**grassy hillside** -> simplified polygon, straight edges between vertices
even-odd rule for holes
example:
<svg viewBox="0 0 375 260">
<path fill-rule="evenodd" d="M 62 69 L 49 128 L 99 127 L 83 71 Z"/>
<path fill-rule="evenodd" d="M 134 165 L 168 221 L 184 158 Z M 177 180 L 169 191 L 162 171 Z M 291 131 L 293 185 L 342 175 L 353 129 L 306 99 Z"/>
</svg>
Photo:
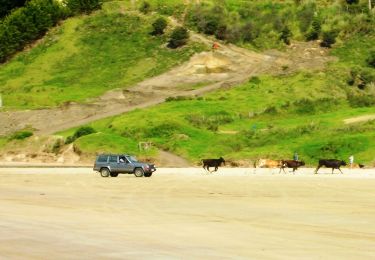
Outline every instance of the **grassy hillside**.
<svg viewBox="0 0 375 260">
<path fill-rule="evenodd" d="M 141 16 L 136 13 L 130 13 L 122 14 L 121 4 L 106 3 L 102 10 L 88 16 L 84 16 L 68 19 L 60 26 L 49 32 L 46 37 L 29 50 L 18 55 L 8 63 L 0 66 L 0 92 L 3 97 L 4 106 L 8 109 L 15 109 L 36 108 L 54 106 L 70 101 L 82 102 L 89 98 L 95 97 L 110 89 L 130 86 L 146 78 L 157 75 L 186 60 L 194 53 L 203 48 L 198 45 L 192 44 L 182 49 L 172 50 L 165 47 L 167 36 L 154 37 L 149 34 L 151 30 L 150 24 L 156 19 L 157 15 Z"/>
<path fill-rule="evenodd" d="M 367 163 L 375 161 L 375 121 L 363 122 L 351 125 L 345 125 L 343 120 L 362 115 L 375 114 L 375 106 L 357 106 L 348 100 L 346 87 L 337 85 L 341 81 L 325 73 L 313 74 L 302 72 L 294 75 L 275 77 L 267 77 L 253 78 L 250 82 L 230 90 L 210 94 L 202 98 L 172 101 L 150 109 L 135 111 L 128 114 L 96 122 L 90 125 L 105 135 L 113 135 L 118 140 L 132 138 L 138 141 L 151 141 L 161 148 L 173 151 L 193 161 L 198 161 L 201 157 L 223 156 L 234 159 L 253 159 L 261 157 L 276 158 L 290 158 L 295 150 L 308 164 L 314 164 L 320 157 L 346 158 L 353 153 L 359 161 Z M 111 151 L 112 142 L 97 149 L 97 136 L 85 136 L 92 147 L 82 147 L 83 152 Z M 70 135 L 74 129 L 63 134 Z"/>
</svg>

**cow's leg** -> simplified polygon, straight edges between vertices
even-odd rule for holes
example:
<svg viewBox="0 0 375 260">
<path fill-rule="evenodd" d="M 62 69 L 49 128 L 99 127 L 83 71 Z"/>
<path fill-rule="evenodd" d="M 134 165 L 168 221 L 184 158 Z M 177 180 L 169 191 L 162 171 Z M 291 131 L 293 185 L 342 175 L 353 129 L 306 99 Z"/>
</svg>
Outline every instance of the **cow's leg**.
<svg viewBox="0 0 375 260">
<path fill-rule="evenodd" d="M 337 168 L 341 173 L 342 175 L 343 173 L 340 168 L 341 167 Z"/>
<path fill-rule="evenodd" d="M 315 174 L 317 174 L 319 169 L 320 169 L 321 165 L 318 165 L 318 166 L 315 171 Z"/>
<path fill-rule="evenodd" d="M 298 169 L 294 167 L 293 170 L 293 174 L 295 174 L 295 171 Z"/>
<path fill-rule="evenodd" d="M 215 167 L 215 173 L 218 169 L 218 166 Z"/>
<path fill-rule="evenodd" d="M 334 171 L 334 168 L 332 168 L 332 175 Z"/>
</svg>

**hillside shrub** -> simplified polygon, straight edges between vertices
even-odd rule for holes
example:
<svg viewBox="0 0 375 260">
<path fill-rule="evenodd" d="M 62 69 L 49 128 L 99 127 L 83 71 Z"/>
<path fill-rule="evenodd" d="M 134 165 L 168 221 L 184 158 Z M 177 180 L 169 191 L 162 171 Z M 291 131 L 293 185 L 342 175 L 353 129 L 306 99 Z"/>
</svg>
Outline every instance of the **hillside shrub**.
<svg viewBox="0 0 375 260">
<path fill-rule="evenodd" d="M 174 29 L 171 35 L 168 45 L 168 47 L 174 49 L 182 46 L 186 44 L 188 40 L 189 36 L 189 34 L 186 28 L 182 27 L 176 27 L 178 28 Z"/>
<path fill-rule="evenodd" d="M 151 4 L 146 1 L 144 1 L 143 3 L 142 1 L 141 7 L 140 5 L 139 11 L 145 14 L 149 14 L 147 13 L 151 12 L 152 8 L 151 9 Z"/>
<path fill-rule="evenodd" d="M 307 41 L 317 40 L 318 39 L 321 32 L 321 21 L 317 18 L 319 17 L 314 17 L 313 21 L 312 22 L 311 26 L 308 32 L 306 33 L 305 37 Z"/>
<path fill-rule="evenodd" d="M 44 0 L 32 0 L 27 2 L 25 6 L 14 11 L 3 20 L 0 24 L 0 62 L 4 62 L 12 55 L 16 52 L 22 50 L 24 46 L 41 37 L 45 34 L 47 30 L 58 23 L 58 21 L 67 17 L 67 12 L 62 6 L 54 1 Z"/>
<path fill-rule="evenodd" d="M 24 6 L 26 2 L 26 0 L 0 0 L 0 19 L 9 14 L 13 9 Z"/>
<path fill-rule="evenodd" d="M 367 64 L 372 67 L 375 68 L 375 49 L 372 49 L 370 52 L 370 53 L 367 59 L 366 60 Z"/>
<path fill-rule="evenodd" d="M 167 25 L 167 20 L 165 18 L 159 17 L 161 18 L 156 19 L 152 25 L 153 29 L 154 30 L 150 33 L 153 35 L 160 35 L 164 34 L 164 30 L 166 29 Z"/>
<path fill-rule="evenodd" d="M 233 119 L 232 115 L 225 111 L 218 111 L 214 114 L 208 115 L 204 115 L 195 113 L 186 115 L 185 118 L 190 124 L 198 128 L 201 128 L 213 131 L 217 131 L 219 126 L 225 124 L 231 123 L 235 119 Z"/>
<path fill-rule="evenodd" d="M 373 69 L 361 67 L 354 67 L 349 71 L 349 76 L 347 80 L 348 85 L 353 86 L 355 86 L 362 90 L 366 88 L 366 86 L 372 83 L 375 83 L 375 72 Z"/>
<path fill-rule="evenodd" d="M 375 96 L 368 94 L 363 94 L 359 95 L 351 94 L 353 95 L 348 95 L 348 99 L 350 106 L 354 108 L 361 107 L 371 107 L 375 105 Z"/>
<path fill-rule="evenodd" d="M 290 29 L 286 26 L 281 30 L 280 40 L 281 40 L 287 45 L 291 44 L 290 43 L 290 38 L 292 37 L 292 33 Z"/>
<path fill-rule="evenodd" d="M 80 137 L 88 135 L 95 133 L 96 133 L 95 129 L 89 126 L 83 126 L 85 127 L 81 127 L 75 131 L 75 133 L 71 136 L 67 137 L 65 144 L 68 144 L 73 142 Z"/>
<path fill-rule="evenodd" d="M 69 8 L 71 12 L 76 13 L 84 13 L 88 14 L 91 13 L 91 12 L 101 8 L 102 4 L 102 0 L 66 0 L 65 3 L 68 8 Z"/>
<path fill-rule="evenodd" d="M 332 45 L 336 42 L 336 38 L 338 34 L 338 32 L 334 30 L 329 30 L 331 31 L 324 31 L 322 34 L 322 42 L 319 44 L 323 47 L 331 48 Z"/>
<path fill-rule="evenodd" d="M 23 140 L 27 138 L 32 136 L 33 134 L 33 132 L 24 130 L 22 131 L 18 131 L 14 133 L 10 136 L 9 140 Z"/>
<path fill-rule="evenodd" d="M 325 112 L 330 111 L 337 107 L 340 103 L 340 100 L 336 99 L 328 98 L 321 98 L 314 100 L 303 98 L 292 103 L 295 108 L 295 112 L 299 114 L 313 114 L 317 112 Z"/>
<path fill-rule="evenodd" d="M 352 4 L 358 4 L 359 2 L 359 0 L 345 0 L 347 4 L 351 5 Z"/>
</svg>

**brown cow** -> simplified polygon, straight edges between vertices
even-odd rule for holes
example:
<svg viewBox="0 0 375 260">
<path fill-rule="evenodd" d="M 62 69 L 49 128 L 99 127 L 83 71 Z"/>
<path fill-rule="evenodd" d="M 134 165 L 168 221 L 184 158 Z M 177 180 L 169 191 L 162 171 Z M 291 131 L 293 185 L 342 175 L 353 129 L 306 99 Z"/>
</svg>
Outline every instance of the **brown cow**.
<svg viewBox="0 0 375 260">
<path fill-rule="evenodd" d="M 285 173 L 286 173 L 284 168 L 293 168 L 293 175 L 297 169 L 301 166 L 303 166 L 305 165 L 304 161 L 292 160 L 282 160 L 282 165 L 281 165 L 279 173 L 280 173 L 282 169 L 284 172 Z"/>
</svg>

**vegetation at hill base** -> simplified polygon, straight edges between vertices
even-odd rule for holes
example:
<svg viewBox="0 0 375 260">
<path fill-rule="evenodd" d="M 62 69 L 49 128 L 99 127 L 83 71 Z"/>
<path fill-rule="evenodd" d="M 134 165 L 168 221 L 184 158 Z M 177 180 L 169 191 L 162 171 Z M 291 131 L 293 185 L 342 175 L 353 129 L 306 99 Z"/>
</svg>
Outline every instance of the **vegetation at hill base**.
<svg viewBox="0 0 375 260">
<path fill-rule="evenodd" d="M 98 121 L 89 125 L 104 136 L 111 135 L 118 140 L 131 138 L 138 141 L 151 141 L 159 148 L 171 151 L 195 162 L 204 157 L 215 157 L 224 156 L 229 159 L 284 158 L 290 158 L 296 150 L 307 164 L 312 165 L 321 157 L 347 159 L 353 152 L 362 163 L 372 163 L 375 157 L 375 121 L 366 121 L 348 125 L 343 123 L 344 119 L 375 113 L 375 107 L 360 102 L 352 104 L 348 96 L 352 94 L 348 89 L 345 80 L 340 81 L 333 75 L 323 72 L 316 74 L 301 72 L 296 74 L 276 77 L 264 76 L 252 79 L 247 83 L 232 89 L 189 99 L 176 99 L 153 108 L 131 112 L 127 114 Z M 80 150 L 90 154 L 98 151 L 95 144 L 97 136 L 85 136 L 85 141 L 90 143 L 90 147 L 86 146 Z M 105 147 L 101 146 L 99 150 L 111 151 L 111 143 Z M 62 133 L 66 137 L 75 129 Z M 136 150 L 135 142 L 132 150 Z"/>
</svg>

